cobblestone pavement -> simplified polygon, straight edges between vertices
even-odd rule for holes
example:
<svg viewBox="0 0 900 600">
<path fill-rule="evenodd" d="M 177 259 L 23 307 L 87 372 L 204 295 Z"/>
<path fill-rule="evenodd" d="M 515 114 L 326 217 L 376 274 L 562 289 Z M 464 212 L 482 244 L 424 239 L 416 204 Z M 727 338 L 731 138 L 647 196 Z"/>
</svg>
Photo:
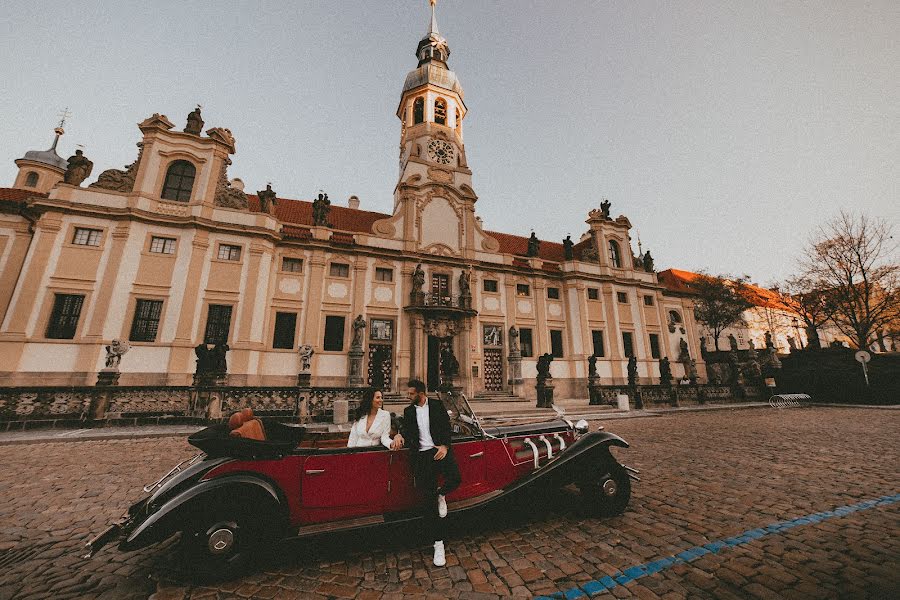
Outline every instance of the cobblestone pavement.
<svg viewBox="0 0 900 600">
<path fill-rule="evenodd" d="M 0 599 L 153 598 L 471 598 L 526 597 L 564 591 L 635 566 L 772 523 L 900 492 L 900 416 L 895 411 L 831 408 L 703 412 L 609 422 L 607 427 L 632 443 L 632 449 L 617 451 L 620 460 L 641 470 L 642 482 L 634 485 L 631 505 L 623 516 L 605 520 L 584 516 L 575 493 L 567 491 L 513 510 L 511 506 L 451 520 L 455 534 L 448 542 L 448 567 L 438 569 L 430 566 L 430 547 L 417 542 L 414 527 L 400 526 L 286 543 L 262 572 L 210 588 L 197 585 L 179 562 L 172 542 L 126 554 L 110 546 L 88 561 L 78 557 L 85 539 L 103 528 L 140 494 L 140 486 L 156 478 L 192 450 L 183 439 L 109 440 L 1 446 L 0 454 L 6 467 L 0 474 Z M 602 593 L 602 597 L 673 598 L 887 598 L 900 596 L 900 502 L 795 527 L 671 567 Z"/>
</svg>

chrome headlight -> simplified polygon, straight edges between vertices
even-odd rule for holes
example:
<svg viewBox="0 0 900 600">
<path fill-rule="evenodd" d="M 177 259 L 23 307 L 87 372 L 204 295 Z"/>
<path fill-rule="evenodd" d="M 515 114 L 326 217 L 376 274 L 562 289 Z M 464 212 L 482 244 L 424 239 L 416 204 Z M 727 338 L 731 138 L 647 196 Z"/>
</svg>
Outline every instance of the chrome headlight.
<svg viewBox="0 0 900 600">
<path fill-rule="evenodd" d="M 589 425 L 587 421 L 582 419 L 575 423 L 574 428 L 577 434 L 582 435 L 588 432 L 589 428 Z"/>
</svg>

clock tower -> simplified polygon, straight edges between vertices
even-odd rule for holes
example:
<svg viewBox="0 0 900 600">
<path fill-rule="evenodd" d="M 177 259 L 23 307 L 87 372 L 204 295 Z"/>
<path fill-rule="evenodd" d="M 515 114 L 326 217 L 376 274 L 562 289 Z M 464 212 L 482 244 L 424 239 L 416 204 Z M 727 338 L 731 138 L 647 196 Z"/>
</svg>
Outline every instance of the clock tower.
<svg viewBox="0 0 900 600">
<path fill-rule="evenodd" d="M 416 49 L 417 67 L 407 74 L 396 115 L 401 123 L 399 158 L 399 177 L 395 192 L 393 217 L 375 224 L 375 233 L 403 239 L 405 250 L 465 258 L 473 258 L 476 251 L 493 249 L 497 242 L 485 236 L 475 218 L 474 207 L 477 197 L 472 187 L 472 174 L 467 163 L 463 138 L 463 124 L 467 111 L 462 87 L 456 75 L 448 66 L 450 47 L 438 29 L 435 13 L 435 0 L 431 0 L 431 18 L 427 33 L 419 42 Z"/>
</svg>

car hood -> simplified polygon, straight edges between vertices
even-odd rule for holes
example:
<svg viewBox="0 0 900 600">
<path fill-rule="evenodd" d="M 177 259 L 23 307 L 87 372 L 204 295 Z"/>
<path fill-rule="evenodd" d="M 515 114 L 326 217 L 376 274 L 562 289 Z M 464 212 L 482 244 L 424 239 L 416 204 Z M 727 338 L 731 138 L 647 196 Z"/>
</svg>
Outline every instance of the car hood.
<svg viewBox="0 0 900 600">
<path fill-rule="evenodd" d="M 501 426 L 487 426 L 483 427 L 483 431 L 488 435 L 496 437 L 509 437 L 536 434 L 559 433 L 564 431 L 568 431 L 572 428 L 566 421 L 559 419 L 550 421 Z"/>
</svg>

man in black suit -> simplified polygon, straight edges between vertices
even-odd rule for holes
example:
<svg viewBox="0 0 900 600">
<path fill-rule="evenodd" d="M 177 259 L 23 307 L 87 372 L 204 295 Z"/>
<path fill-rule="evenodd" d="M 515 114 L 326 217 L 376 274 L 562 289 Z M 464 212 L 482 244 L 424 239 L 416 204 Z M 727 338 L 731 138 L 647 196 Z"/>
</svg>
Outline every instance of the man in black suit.
<svg viewBox="0 0 900 600">
<path fill-rule="evenodd" d="M 422 508 L 426 529 L 434 539 L 434 564 L 441 567 L 446 564 L 444 544 L 446 529 L 444 518 L 447 514 L 446 496 L 460 485 L 460 474 L 451 447 L 451 426 L 447 411 L 440 399 L 427 397 L 425 384 L 419 380 L 409 380 L 407 393 L 411 404 L 405 408 L 400 429 L 391 446 L 394 451 L 406 445 L 412 451 L 411 464 L 416 484 L 424 493 L 425 497 Z M 438 486 L 438 476 L 444 476 L 443 486 Z"/>
</svg>

